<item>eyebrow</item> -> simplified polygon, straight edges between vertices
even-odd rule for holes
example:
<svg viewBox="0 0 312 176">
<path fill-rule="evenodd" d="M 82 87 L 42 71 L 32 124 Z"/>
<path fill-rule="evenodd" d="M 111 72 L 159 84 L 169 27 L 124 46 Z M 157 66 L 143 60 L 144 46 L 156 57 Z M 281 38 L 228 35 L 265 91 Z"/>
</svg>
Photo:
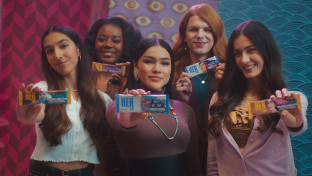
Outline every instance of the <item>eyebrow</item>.
<svg viewBox="0 0 312 176">
<path fill-rule="evenodd" d="M 244 48 L 244 50 L 245 50 L 251 47 L 256 46 L 254 45 L 250 45 Z M 241 51 L 238 49 L 234 49 L 234 51 Z"/>
<path fill-rule="evenodd" d="M 58 42 L 56 43 L 58 44 L 62 43 L 64 41 L 69 41 L 67 39 L 63 39 Z M 43 48 L 45 49 L 53 46 L 50 45 L 48 45 Z"/>
<path fill-rule="evenodd" d="M 155 60 L 156 60 L 156 58 L 152 56 L 144 56 L 144 58 L 147 57 L 145 58 L 149 58 Z M 162 60 L 170 60 L 170 58 L 166 57 L 162 58 L 160 59 Z"/>
<path fill-rule="evenodd" d="M 117 38 L 115 37 L 119 38 L 123 38 L 121 36 L 117 35 L 113 35 L 113 38 Z M 107 36 L 103 34 L 99 34 L 98 36 L 100 36 L 107 37 Z"/>
</svg>

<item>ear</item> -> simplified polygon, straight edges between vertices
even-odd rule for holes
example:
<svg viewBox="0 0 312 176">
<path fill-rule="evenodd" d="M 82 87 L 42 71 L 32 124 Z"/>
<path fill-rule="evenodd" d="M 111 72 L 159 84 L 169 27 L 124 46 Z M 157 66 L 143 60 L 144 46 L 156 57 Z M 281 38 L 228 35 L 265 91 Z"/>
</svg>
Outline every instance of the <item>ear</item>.
<svg viewBox="0 0 312 176">
<path fill-rule="evenodd" d="M 137 63 L 135 63 L 134 59 L 132 62 L 133 68 L 137 68 Z"/>
<path fill-rule="evenodd" d="M 77 47 L 78 55 L 79 58 L 81 55 L 81 49 L 80 51 L 79 47 Z"/>
</svg>

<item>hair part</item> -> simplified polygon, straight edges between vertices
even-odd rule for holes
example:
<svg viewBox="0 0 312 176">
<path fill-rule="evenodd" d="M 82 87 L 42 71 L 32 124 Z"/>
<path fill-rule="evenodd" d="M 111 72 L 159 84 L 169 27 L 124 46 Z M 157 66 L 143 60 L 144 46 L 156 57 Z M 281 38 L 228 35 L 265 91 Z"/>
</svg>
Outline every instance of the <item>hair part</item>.
<svg viewBox="0 0 312 176">
<path fill-rule="evenodd" d="M 108 24 L 112 24 L 122 29 L 123 47 L 123 52 L 121 58 L 122 60 L 119 62 L 129 62 L 131 59 L 131 55 L 134 48 L 143 38 L 140 31 L 138 29 L 134 28 L 132 24 L 120 17 L 112 17 L 110 18 L 105 18 L 97 20 L 92 26 L 90 30 L 87 34 L 85 40 L 85 45 L 87 49 L 87 51 L 89 55 L 93 61 L 98 62 L 98 59 L 95 50 L 95 40 L 96 42 L 98 32 L 101 27 Z"/>
<path fill-rule="evenodd" d="M 268 28 L 258 21 L 247 21 L 236 27 L 230 36 L 226 53 L 226 60 L 225 69 L 223 77 L 220 81 L 217 89 L 218 95 L 218 101 L 210 107 L 210 113 L 211 117 L 208 123 L 208 131 L 211 136 L 215 138 L 219 137 L 221 132 L 221 125 L 223 120 L 227 128 L 231 128 L 230 124 L 229 115 L 233 108 L 235 108 L 243 99 L 247 90 L 248 80 L 237 66 L 234 54 L 234 42 L 239 36 L 244 35 L 256 46 L 264 60 L 264 65 L 262 73 L 263 86 L 260 93 L 261 99 L 267 99 L 278 90 L 286 87 L 281 70 L 281 56 L 279 50 L 271 33 Z M 280 115 L 276 113 L 274 114 L 261 115 L 262 123 L 258 130 L 262 133 L 264 133 L 271 128 L 273 132 L 283 135 L 283 132 L 276 127 L 280 119 Z"/>
<path fill-rule="evenodd" d="M 180 75 L 184 71 L 184 67 L 191 65 L 191 62 L 189 50 L 183 50 L 188 45 L 184 41 L 186 36 L 186 32 L 189 19 L 193 16 L 197 15 L 205 21 L 211 29 L 213 33 L 214 43 L 212 50 L 214 55 L 217 55 L 221 63 L 225 63 L 225 55 L 227 44 L 227 42 L 224 30 L 224 26 L 222 21 L 220 17 L 214 9 L 210 5 L 202 3 L 204 4 L 198 4 L 191 7 L 183 16 L 179 26 L 179 34 L 178 38 L 173 47 L 173 51 L 176 64 L 175 69 L 176 67 L 176 72 L 174 76 L 174 82 L 178 80 Z"/>
<path fill-rule="evenodd" d="M 160 46 L 162 47 L 169 53 L 171 62 L 171 71 L 170 78 L 168 82 L 164 87 L 165 87 L 165 94 L 168 94 L 171 99 L 172 97 L 171 88 L 172 80 L 173 82 L 174 70 L 174 62 L 173 53 L 169 44 L 164 41 L 164 40 L 156 38 L 147 38 L 149 39 L 145 39 L 137 45 L 133 52 L 133 54 L 131 58 L 133 59 L 133 62 L 137 64 L 139 60 L 146 51 L 150 48 L 154 46 Z M 140 88 L 140 80 L 136 81 L 134 77 L 133 70 L 134 68 L 133 63 L 131 63 L 129 73 L 128 79 L 126 84 L 126 88 L 130 89 L 129 90 L 133 89 L 137 89 Z"/>
<path fill-rule="evenodd" d="M 50 69 L 50 65 L 47 59 L 43 44 L 44 40 L 50 33 L 55 32 L 63 34 L 70 38 L 79 49 L 81 53 L 81 59 L 78 59 L 77 68 L 77 87 L 81 101 L 80 118 L 83 122 L 84 128 L 89 133 L 94 144 L 101 143 L 106 133 L 107 126 L 103 127 L 105 123 L 105 102 L 97 90 L 92 70 L 91 61 L 88 57 L 84 44 L 80 37 L 74 29 L 64 25 L 56 25 L 46 30 L 42 37 L 41 44 L 42 49 L 41 58 L 42 69 L 48 85 L 48 90 L 65 90 L 65 84 L 63 80 L 63 76 L 52 69 Z M 72 124 L 66 112 L 66 104 L 50 104 L 45 106 L 45 116 L 43 120 L 39 125 L 46 140 L 49 142 L 50 146 L 56 146 L 62 143 L 62 137 L 72 128 Z"/>
</svg>

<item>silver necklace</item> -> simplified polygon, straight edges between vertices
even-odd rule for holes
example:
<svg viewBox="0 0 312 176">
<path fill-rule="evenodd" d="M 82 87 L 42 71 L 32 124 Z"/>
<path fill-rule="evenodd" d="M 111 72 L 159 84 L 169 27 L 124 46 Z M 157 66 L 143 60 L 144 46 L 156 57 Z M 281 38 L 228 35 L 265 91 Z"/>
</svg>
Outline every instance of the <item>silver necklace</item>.
<svg viewBox="0 0 312 176">
<path fill-rule="evenodd" d="M 200 79 L 197 75 L 196 77 L 200 80 L 201 80 L 201 83 L 204 84 L 207 82 L 205 81 L 208 76 L 209 76 L 210 72 L 209 72 L 204 79 Z"/>
</svg>

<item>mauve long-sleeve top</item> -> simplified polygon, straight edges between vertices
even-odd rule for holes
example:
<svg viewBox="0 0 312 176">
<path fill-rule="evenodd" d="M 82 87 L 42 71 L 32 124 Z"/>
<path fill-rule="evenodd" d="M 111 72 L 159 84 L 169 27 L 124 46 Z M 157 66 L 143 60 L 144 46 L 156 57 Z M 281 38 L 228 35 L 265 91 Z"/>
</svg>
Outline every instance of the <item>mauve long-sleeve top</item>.
<svg viewBox="0 0 312 176">
<path fill-rule="evenodd" d="M 186 170 L 189 175 L 202 175 L 199 159 L 198 150 L 197 127 L 193 109 L 188 105 L 182 102 L 170 100 L 170 103 L 176 113 L 178 120 L 178 132 L 173 140 L 168 140 L 165 136 L 151 120 L 147 117 L 137 125 L 131 128 L 125 128 L 120 125 L 120 114 L 116 112 L 116 102 L 114 101 L 107 107 L 107 119 L 108 123 L 113 130 L 112 130 L 121 153 L 122 158 L 125 160 L 142 159 L 159 157 L 179 154 L 185 152 L 185 164 Z M 173 136 L 176 128 L 176 122 L 170 111 L 170 114 L 152 113 L 152 115 L 158 124 L 169 137 Z"/>
</svg>

